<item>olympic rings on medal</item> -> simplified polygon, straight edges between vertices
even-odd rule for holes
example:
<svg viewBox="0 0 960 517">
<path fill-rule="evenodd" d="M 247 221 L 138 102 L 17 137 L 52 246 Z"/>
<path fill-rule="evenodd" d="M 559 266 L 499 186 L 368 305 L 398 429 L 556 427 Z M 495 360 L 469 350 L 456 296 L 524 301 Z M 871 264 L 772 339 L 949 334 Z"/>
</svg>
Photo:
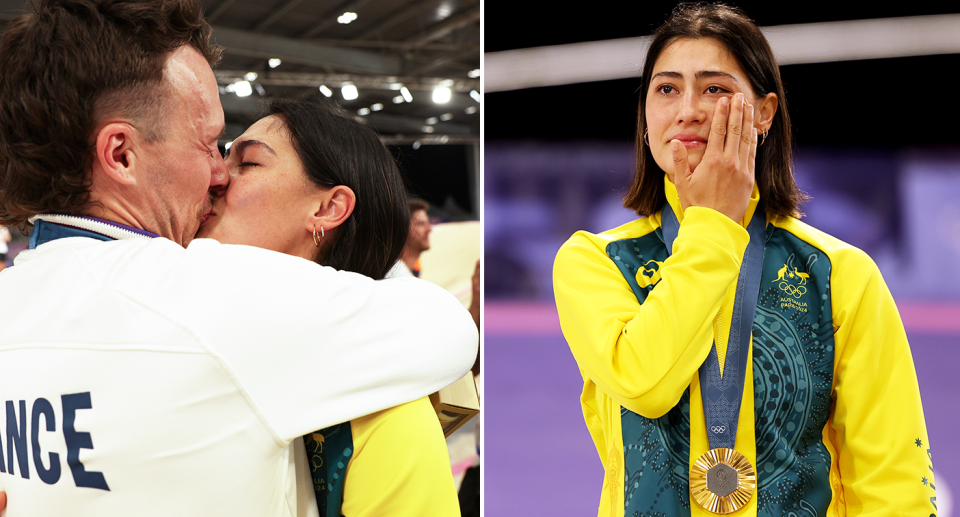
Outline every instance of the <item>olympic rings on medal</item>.
<svg viewBox="0 0 960 517">
<path fill-rule="evenodd" d="M 721 434 L 725 432 L 726 430 L 726 426 L 711 426 L 711 431 L 715 434 Z"/>
<path fill-rule="evenodd" d="M 794 286 L 790 284 L 785 281 L 781 281 L 778 286 L 781 290 L 788 294 L 798 298 L 805 294 L 808 290 L 803 286 Z"/>
</svg>

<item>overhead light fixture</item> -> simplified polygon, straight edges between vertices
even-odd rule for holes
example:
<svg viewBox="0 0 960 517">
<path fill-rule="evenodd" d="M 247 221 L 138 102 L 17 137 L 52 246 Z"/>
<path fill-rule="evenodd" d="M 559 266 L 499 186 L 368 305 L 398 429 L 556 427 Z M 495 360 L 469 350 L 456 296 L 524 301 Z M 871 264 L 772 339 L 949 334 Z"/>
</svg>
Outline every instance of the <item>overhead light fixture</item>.
<svg viewBox="0 0 960 517">
<path fill-rule="evenodd" d="M 373 111 L 379 111 L 383 109 L 384 107 L 384 105 L 380 103 L 376 103 L 372 105 L 371 104 L 370 109 Z"/>
<path fill-rule="evenodd" d="M 281 59 L 277 58 L 272 58 L 268 60 L 268 64 L 270 68 L 277 68 L 282 63 Z"/>
<path fill-rule="evenodd" d="M 405 101 L 409 103 L 413 101 L 413 98 L 410 92 L 407 88 L 408 87 L 403 86 L 400 90 L 402 96 Z"/>
<path fill-rule="evenodd" d="M 357 88 L 354 84 L 350 83 L 345 83 L 341 85 L 341 94 L 344 100 L 353 100 L 357 99 L 359 95 Z"/>
<path fill-rule="evenodd" d="M 434 132 L 434 128 L 431 126 L 424 126 L 420 129 L 425 133 L 432 133 Z"/>
<path fill-rule="evenodd" d="M 482 98 L 480 94 L 475 90 L 471 90 L 470 95 L 470 97 L 474 99 L 476 102 L 480 103 Z"/>
<path fill-rule="evenodd" d="M 439 119 L 435 117 L 431 117 L 425 120 L 427 125 L 433 125 L 438 123 Z"/>
<path fill-rule="evenodd" d="M 403 96 L 397 95 L 399 96 L 396 96 L 392 99 L 394 104 L 400 104 L 404 102 L 405 102 L 405 100 Z"/>
<path fill-rule="evenodd" d="M 247 81 L 239 81 L 226 86 L 225 89 L 227 92 L 231 92 L 235 93 L 239 97 L 246 97 L 252 94 L 252 88 L 251 84 Z"/>
<path fill-rule="evenodd" d="M 440 115 L 439 119 L 443 121 L 448 121 L 452 119 L 453 117 L 454 116 L 450 113 L 445 113 L 441 115 Z"/>
<path fill-rule="evenodd" d="M 442 135 L 440 138 L 440 143 L 443 144 L 447 144 L 449 141 L 449 136 L 447 135 Z"/>
<path fill-rule="evenodd" d="M 325 85 L 321 85 L 320 87 L 319 85 L 319 90 L 326 98 L 332 97 L 333 93 L 331 89 Z"/>
<path fill-rule="evenodd" d="M 364 107 L 359 109 L 358 112 L 359 115 L 364 116 L 369 115 L 371 111 L 369 108 Z"/>
<path fill-rule="evenodd" d="M 419 149 L 421 146 L 421 142 L 418 140 L 412 144 L 412 148 L 415 150 Z"/>
<path fill-rule="evenodd" d="M 477 108 L 474 106 L 470 106 L 466 108 L 465 108 L 464 112 L 471 115 L 477 112 Z"/>
<path fill-rule="evenodd" d="M 390 90 L 399 90 L 403 87 L 402 83 L 401 83 L 394 82 L 389 84 L 389 86 L 388 86 Z"/>
<path fill-rule="evenodd" d="M 480 69 L 474 69 L 469 72 L 468 73 L 468 77 L 471 78 L 479 78 L 480 76 Z"/>
<path fill-rule="evenodd" d="M 245 74 L 244 79 L 248 81 L 253 81 L 257 79 L 259 75 L 255 72 L 249 72 Z"/>
<path fill-rule="evenodd" d="M 357 14 L 353 12 L 345 12 L 337 18 L 338 23 L 343 24 L 348 24 L 357 19 Z"/>
<path fill-rule="evenodd" d="M 454 86 L 455 82 L 451 79 L 444 79 L 439 82 L 439 86 L 447 87 L 451 87 Z"/>
<path fill-rule="evenodd" d="M 438 104 L 444 104 L 450 101 L 452 93 L 450 89 L 446 87 L 441 86 L 434 89 L 432 97 L 433 101 Z"/>
</svg>

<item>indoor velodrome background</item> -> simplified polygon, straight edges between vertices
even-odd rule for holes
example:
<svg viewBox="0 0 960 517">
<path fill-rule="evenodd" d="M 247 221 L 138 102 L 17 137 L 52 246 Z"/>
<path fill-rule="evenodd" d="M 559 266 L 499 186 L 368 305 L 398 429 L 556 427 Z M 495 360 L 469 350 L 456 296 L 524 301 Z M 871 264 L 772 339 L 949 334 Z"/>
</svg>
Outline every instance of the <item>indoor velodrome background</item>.
<svg viewBox="0 0 960 517">
<path fill-rule="evenodd" d="M 580 412 L 581 376 L 561 333 L 553 301 L 551 274 L 553 259 L 560 245 L 576 230 L 604 231 L 636 217 L 619 205 L 634 170 L 633 143 L 639 80 L 647 35 L 664 20 L 676 2 L 651 2 L 609 5 L 592 11 L 541 10 L 527 17 L 496 3 L 485 2 L 484 119 L 485 320 L 484 487 L 486 516 L 595 516 L 603 472 Z M 954 431 L 960 423 L 960 207 L 960 112 L 947 73 L 960 68 L 960 17 L 936 6 L 895 4 L 865 8 L 862 3 L 813 2 L 792 10 L 761 2 L 736 2 L 765 29 L 780 62 L 795 131 L 796 176 L 800 185 L 813 199 L 803 207 L 806 222 L 865 250 L 877 262 L 899 306 L 910 341 L 922 395 L 936 478 L 938 516 L 960 515 L 953 507 L 960 490 L 960 441 Z"/>
</svg>

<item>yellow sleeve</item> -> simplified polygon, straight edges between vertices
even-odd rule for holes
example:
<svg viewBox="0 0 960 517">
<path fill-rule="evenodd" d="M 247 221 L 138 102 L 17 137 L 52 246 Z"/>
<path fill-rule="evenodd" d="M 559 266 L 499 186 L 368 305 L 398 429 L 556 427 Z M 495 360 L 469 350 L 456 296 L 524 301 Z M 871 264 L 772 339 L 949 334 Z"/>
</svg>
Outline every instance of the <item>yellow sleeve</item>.
<svg viewBox="0 0 960 517">
<path fill-rule="evenodd" d="M 713 325 L 727 289 L 736 279 L 749 236 L 744 228 L 718 212 L 707 208 L 691 207 L 686 210 L 671 256 L 660 267 L 661 278 L 641 305 L 620 272 L 605 252 L 606 241 L 577 234 L 561 247 L 554 265 L 554 289 L 562 331 L 584 375 L 622 406 L 645 417 L 658 418 L 675 406 L 709 352 L 712 343 Z"/>
<path fill-rule="evenodd" d="M 838 451 L 838 468 L 843 502 L 848 516 L 909 515 L 932 515 L 936 514 L 934 481 L 927 436 L 916 373 L 903 325 L 893 299 L 874 262 L 858 250 L 851 250 L 851 260 L 834 261 L 832 282 L 837 352 L 834 395 L 835 403 L 831 424 Z"/>
<path fill-rule="evenodd" d="M 345 475 L 342 512 L 345 517 L 460 516 L 460 509 L 445 440 L 435 412 L 427 397 L 350 421 L 354 450 Z"/>
</svg>

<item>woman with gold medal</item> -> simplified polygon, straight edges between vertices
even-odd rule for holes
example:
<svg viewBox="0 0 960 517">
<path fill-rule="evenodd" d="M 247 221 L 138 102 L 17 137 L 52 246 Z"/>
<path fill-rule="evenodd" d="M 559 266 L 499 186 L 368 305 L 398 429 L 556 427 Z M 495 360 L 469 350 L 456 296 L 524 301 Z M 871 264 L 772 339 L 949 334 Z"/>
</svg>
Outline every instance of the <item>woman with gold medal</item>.
<svg viewBox="0 0 960 517">
<path fill-rule="evenodd" d="M 653 37 L 642 72 L 637 130 L 637 174 L 623 204 L 645 217 L 600 234 L 578 232 L 565 243 L 555 260 L 554 285 L 561 327 L 584 377 L 583 414 L 606 471 L 599 510 L 600 516 L 736 514 L 769 516 L 876 515 L 936 515 L 929 450 L 915 370 L 899 313 L 876 265 L 863 252 L 800 222 L 798 207 L 804 197 L 794 182 L 791 161 L 791 129 L 782 82 L 773 53 L 758 27 L 740 11 L 723 5 L 681 5 Z"/>
</svg>

